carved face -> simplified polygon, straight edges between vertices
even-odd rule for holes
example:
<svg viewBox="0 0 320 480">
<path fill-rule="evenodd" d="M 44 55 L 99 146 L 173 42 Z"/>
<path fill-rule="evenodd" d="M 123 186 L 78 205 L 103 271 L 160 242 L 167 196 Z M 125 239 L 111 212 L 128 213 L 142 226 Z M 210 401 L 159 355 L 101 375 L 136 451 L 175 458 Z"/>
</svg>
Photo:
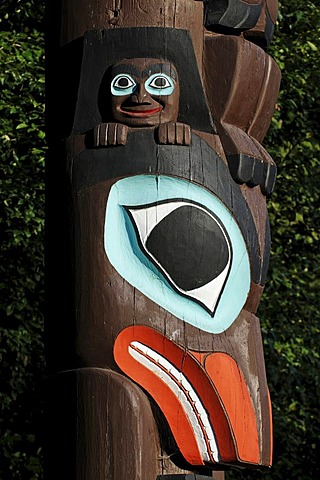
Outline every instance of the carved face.
<svg viewBox="0 0 320 480">
<path fill-rule="evenodd" d="M 177 72 L 174 66 L 170 63 L 166 61 L 158 59 L 142 58 L 124 59 L 114 65 L 111 74 L 112 113 L 114 120 L 132 127 L 150 127 L 159 125 L 160 123 L 177 122 L 179 103 L 179 85 Z"/>
</svg>

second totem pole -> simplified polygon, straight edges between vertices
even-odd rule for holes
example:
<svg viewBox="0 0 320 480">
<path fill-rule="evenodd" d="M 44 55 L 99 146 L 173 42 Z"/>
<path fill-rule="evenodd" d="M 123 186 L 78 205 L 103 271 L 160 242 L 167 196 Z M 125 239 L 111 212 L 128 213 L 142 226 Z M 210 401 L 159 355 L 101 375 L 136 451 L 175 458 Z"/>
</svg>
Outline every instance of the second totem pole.
<svg viewBox="0 0 320 480">
<path fill-rule="evenodd" d="M 211 477 L 232 467 L 258 468 L 272 465 L 272 421 L 259 321 L 256 314 L 267 274 L 270 238 L 266 199 L 273 191 L 277 166 L 261 144 L 272 118 L 280 81 L 279 68 L 266 52 L 273 33 L 277 12 L 277 0 L 47 0 L 47 122 L 49 153 L 47 160 L 47 358 L 48 372 L 45 429 L 46 443 L 45 480 L 151 480 Z"/>
</svg>

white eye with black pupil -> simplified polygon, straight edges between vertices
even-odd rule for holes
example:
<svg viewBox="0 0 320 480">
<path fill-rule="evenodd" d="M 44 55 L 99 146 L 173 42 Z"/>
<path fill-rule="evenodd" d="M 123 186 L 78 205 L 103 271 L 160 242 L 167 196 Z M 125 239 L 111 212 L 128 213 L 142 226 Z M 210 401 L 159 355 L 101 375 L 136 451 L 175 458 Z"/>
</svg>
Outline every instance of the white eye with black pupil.
<svg viewBox="0 0 320 480">
<path fill-rule="evenodd" d="M 115 87 L 122 88 L 127 88 L 131 86 L 132 84 L 131 80 L 127 77 L 120 77 L 116 82 L 114 85 Z"/>
<path fill-rule="evenodd" d="M 173 79 L 169 76 L 163 73 L 157 73 L 148 78 L 145 83 L 145 87 L 148 93 L 152 95 L 159 96 L 166 96 L 171 95 L 174 91 L 175 87 L 175 83 Z"/>
<path fill-rule="evenodd" d="M 154 88 L 164 88 L 169 87 L 171 86 L 167 78 L 160 76 L 162 77 L 158 76 L 160 77 L 156 77 L 149 85 Z"/>
<path fill-rule="evenodd" d="M 111 85 L 111 90 L 112 94 L 117 96 L 128 95 L 132 94 L 134 90 L 136 87 L 136 82 L 134 81 L 132 77 L 126 74 L 119 74 L 112 80 Z"/>
</svg>

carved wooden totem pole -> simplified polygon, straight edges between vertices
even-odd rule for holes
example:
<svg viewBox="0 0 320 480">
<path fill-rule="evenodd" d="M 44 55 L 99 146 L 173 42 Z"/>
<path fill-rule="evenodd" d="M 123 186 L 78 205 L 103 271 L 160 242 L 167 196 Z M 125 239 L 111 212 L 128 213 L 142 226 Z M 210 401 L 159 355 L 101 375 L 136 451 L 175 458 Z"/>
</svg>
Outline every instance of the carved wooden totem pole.
<svg viewBox="0 0 320 480">
<path fill-rule="evenodd" d="M 266 203 L 275 183 L 276 166 L 261 144 L 270 123 L 280 83 L 280 71 L 265 50 L 271 38 L 277 13 L 277 0 L 52 0 L 48 2 L 47 83 L 47 118 L 49 145 L 47 180 L 47 352 L 48 371 L 46 418 L 46 480 L 142 480 L 223 477 L 219 472 L 230 468 L 271 466 L 272 456 L 272 422 L 259 321 L 256 314 L 267 272 L 270 240 Z"/>
</svg>

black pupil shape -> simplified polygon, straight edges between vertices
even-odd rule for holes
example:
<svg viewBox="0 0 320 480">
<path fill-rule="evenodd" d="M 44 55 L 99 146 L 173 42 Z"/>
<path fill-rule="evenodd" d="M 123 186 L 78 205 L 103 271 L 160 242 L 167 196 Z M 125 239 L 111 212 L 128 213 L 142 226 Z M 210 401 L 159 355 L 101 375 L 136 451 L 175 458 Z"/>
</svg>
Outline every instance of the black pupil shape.
<svg viewBox="0 0 320 480">
<path fill-rule="evenodd" d="M 147 249 L 180 289 L 187 291 L 202 287 L 217 277 L 225 268 L 229 262 L 230 254 L 227 241 L 222 229 L 212 216 L 205 211 L 193 206 L 181 206 L 172 212 L 157 224 L 151 232 L 146 243 Z"/>
<path fill-rule="evenodd" d="M 122 77 L 118 79 L 118 86 L 120 87 L 124 87 L 124 88 L 129 86 L 129 81 L 126 77 Z"/>
<path fill-rule="evenodd" d="M 161 88 L 165 87 L 167 83 L 167 80 L 166 79 L 162 77 L 159 77 L 154 80 L 154 82 L 155 86 Z"/>
</svg>

